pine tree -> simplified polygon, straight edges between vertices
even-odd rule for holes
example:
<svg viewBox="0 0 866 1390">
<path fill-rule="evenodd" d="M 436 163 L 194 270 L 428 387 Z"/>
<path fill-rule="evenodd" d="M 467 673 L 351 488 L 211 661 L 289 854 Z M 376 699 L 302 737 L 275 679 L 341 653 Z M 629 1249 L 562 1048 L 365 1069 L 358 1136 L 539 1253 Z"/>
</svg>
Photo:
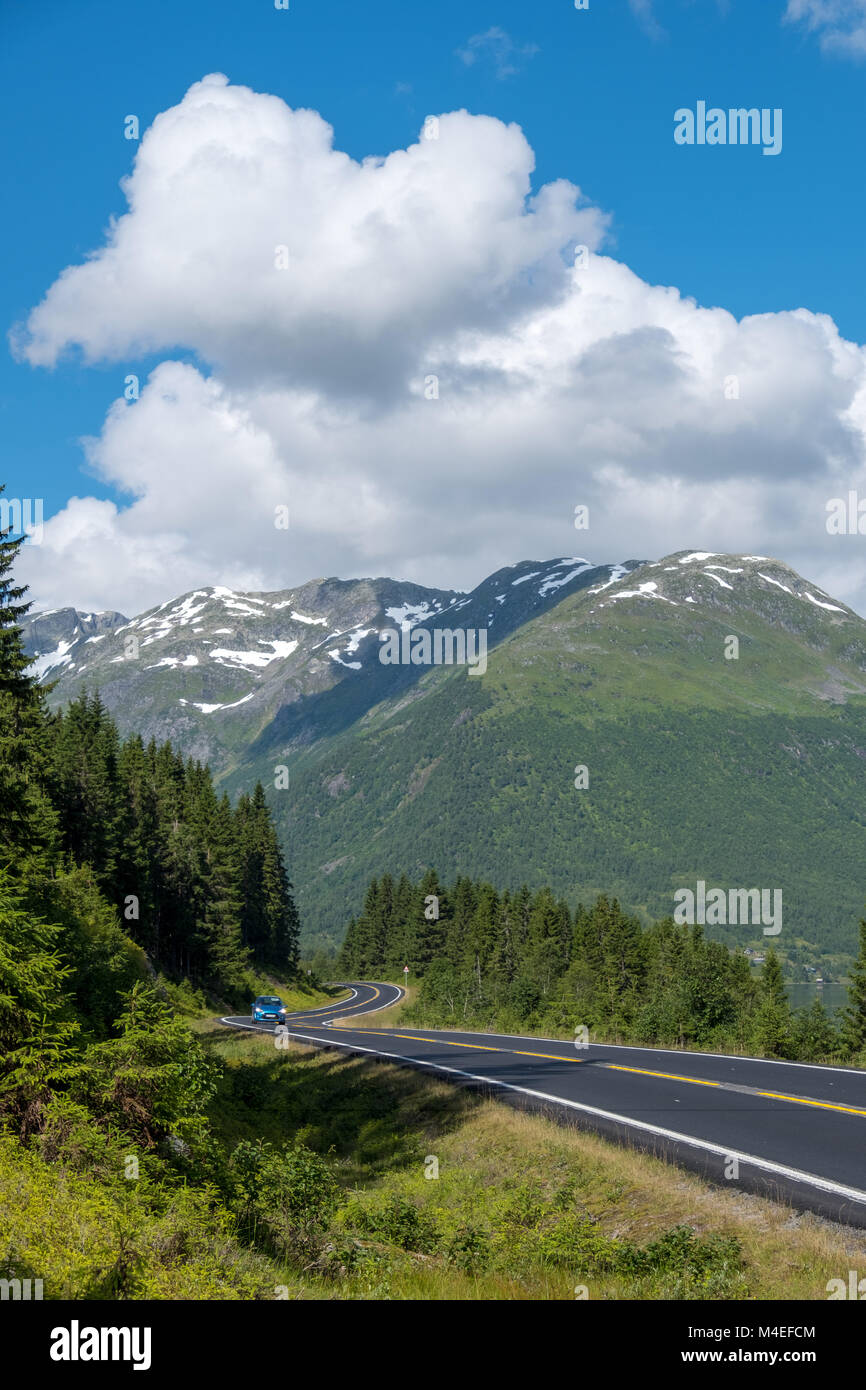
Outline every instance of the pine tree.
<svg viewBox="0 0 866 1390">
<path fill-rule="evenodd" d="M 157 908 L 159 845 L 157 799 L 150 756 L 139 736 L 132 736 L 121 746 L 118 762 L 122 801 L 121 822 L 115 879 L 112 892 L 108 894 L 124 913 L 124 925 L 129 934 L 149 952 L 160 958 Z M 127 907 L 134 912 L 136 902 L 138 916 L 128 914 Z"/>
<path fill-rule="evenodd" d="M 300 920 L 278 838 L 265 801 L 264 790 L 259 782 L 255 790 L 252 803 L 253 812 L 257 815 L 263 847 L 262 860 L 262 895 L 266 936 L 263 952 L 263 961 L 279 969 L 293 972 L 297 967 L 299 950 Z"/>
<path fill-rule="evenodd" d="M 67 1079 L 74 1071 L 72 1048 L 78 1029 L 64 988 L 71 969 L 60 960 L 60 930 L 23 909 L 20 890 L 14 887 L 6 874 L 0 871 L 0 1111 L 13 1112 L 24 1132 L 38 1126 L 38 1108 L 52 1086 Z"/>
<path fill-rule="evenodd" d="M 199 965 L 206 979 L 215 986 L 232 990 L 243 988 L 249 955 L 241 940 L 240 867 L 232 811 L 226 794 L 218 802 L 210 784 L 199 788 L 199 848 L 204 860 L 199 877 L 199 915 L 196 925 L 196 943 L 199 949 Z"/>
<path fill-rule="evenodd" d="M 793 1055 L 799 1060 L 815 1062 L 824 1060 L 834 1055 L 841 1039 L 820 998 L 815 997 L 810 1006 L 797 1011 L 792 1018 Z"/>
<path fill-rule="evenodd" d="M 385 969 L 389 976 L 402 972 L 404 964 L 410 964 L 410 969 L 417 968 L 418 938 L 419 927 L 417 917 L 418 893 L 404 873 L 394 888 L 392 914 L 392 927 L 387 940 L 384 958 Z"/>
<path fill-rule="evenodd" d="M 859 952 L 855 963 L 849 972 L 848 1001 L 847 1007 L 842 1011 L 842 1040 L 849 1056 L 854 1057 L 866 1050 L 866 919 L 861 919 L 859 925 Z"/>
<path fill-rule="evenodd" d="M 465 954 L 471 923 L 475 910 L 477 898 L 475 886 L 468 877 L 460 876 L 449 894 L 449 920 L 447 925 L 444 954 L 455 965 L 461 963 Z"/>
<path fill-rule="evenodd" d="M 494 888 L 487 882 L 478 887 L 475 908 L 469 921 L 464 944 L 462 961 L 464 970 L 472 976 L 474 990 L 479 1001 L 490 996 L 492 983 L 489 968 L 495 952 L 496 933 L 500 910 L 499 898 Z"/>
<path fill-rule="evenodd" d="M 119 745 L 117 730 L 98 694 L 84 692 L 54 719 L 52 744 L 53 800 L 59 814 L 63 848 L 80 865 L 86 863 L 93 869 L 101 885 L 113 890 L 123 830 L 123 795 L 118 767 Z"/>
<path fill-rule="evenodd" d="M 561 902 L 557 902 L 549 889 L 544 889 L 535 897 L 529 917 L 527 946 L 524 963 L 524 973 L 537 987 L 542 996 L 548 996 L 565 967 L 569 940 L 571 933 L 571 921 L 567 906 Z"/>
<path fill-rule="evenodd" d="M 786 1056 L 790 1045 L 791 1037 L 791 1019 L 789 1002 L 785 990 L 780 961 L 773 947 L 767 950 L 760 983 L 760 997 L 755 1022 L 755 1038 L 758 1048 L 765 1056 Z"/>
<path fill-rule="evenodd" d="M 34 675 L 28 669 L 32 662 L 22 646 L 20 623 L 32 605 L 24 599 L 26 587 L 15 584 L 11 573 L 23 539 L 10 540 L 11 527 L 0 533 L 0 861 L 19 876 L 30 870 L 47 872 L 56 858 L 58 835 L 56 817 L 46 788 L 48 755 L 46 743 L 47 721 L 43 694 Z"/>
<path fill-rule="evenodd" d="M 349 922 L 343 943 L 336 960 L 335 969 L 337 975 L 350 979 L 361 974 L 362 969 L 359 938 L 359 921 L 353 917 Z"/>
<path fill-rule="evenodd" d="M 442 954 L 447 928 L 447 903 L 435 870 L 429 869 L 424 875 L 415 894 L 413 907 L 414 925 L 414 959 L 409 962 L 420 975 L 432 960 Z"/>
<path fill-rule="evenodd" d="M 263 876 L 264 848 L 260 824 L 249 795 L 244 794 L 239 798 L 235 811 L 236 830 L 240 859 L 241 933 L 243 944 L 252 949 L 257 956 L 265 945 L 268 934 L 262 880 Z"/>
<path fill-rule="evenodd" d="M 380 883 L 375 877 L 371 882 L 365 895 L 363 910 L 356 929 L 357 953 L 357 967 L 362 975 L 377 974 L 383 966 L 388 927 L 390 919 L 393 882 L 387 874 Z"/>
</svg>

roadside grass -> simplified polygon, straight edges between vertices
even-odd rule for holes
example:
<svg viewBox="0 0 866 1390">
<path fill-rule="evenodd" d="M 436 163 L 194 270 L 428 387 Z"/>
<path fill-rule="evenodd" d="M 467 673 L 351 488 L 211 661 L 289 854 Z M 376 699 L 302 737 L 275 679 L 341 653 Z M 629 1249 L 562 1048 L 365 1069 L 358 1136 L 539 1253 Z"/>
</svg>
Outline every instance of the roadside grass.
<svg viewBox="0 0 866 1390">
<path fill-rule="evenodd" d="M 287 982 L 267 973 L 256 972 L 250 975 L 250 998 L 242 1005 L 241 1013 L 257 994 L 274 994 L 281 998 L 291 1012 L 311 1009 L 346 998 L 350 991 L 345 987 L 313 986 L 303 976 Z M 237 1002 L 222 999 L 190 984 L 188 980 L 174 981 L 160 975 L 158 981 L 160 988 L 177 1013 L 188 1022 L 212 1017 L 214 1013 L 234 1014 L 240 1011 Z"/>
<path fill-rule="evenodd" d="M 219 1168 L 226 1158 L 205 1141 L 199 1181 L 187 1181 L 167 1159 L 127 1138 L 94 1126 L 79 1108 L 66 1106 L 61 1096 L 51 1143 L 44 1152 L 37 1141 L 28 1147 L 6 1128 L 0 1129 L 0 1279 L 42 1279 L 45 1299 L 118 1300 L 149 1298 L 164 1300 L 273 1300 L 279 1287 L 289 1297 L 305 1296 L 305 1286 L 295 1262 L 247 1240 L 237 1212 L 209 1180 L 212 1164 Z M 165 992 L 190 1029 L 200 1035 L 218 1031 L 222 1039 L 229 1031 L 215 1026 L 212 1012 L 222 1004 L 183 982 L 164 982 Z M 291 986 L 264 978 L 265 987 L 278 990 L 289 1006 L 305 1009 L 341 996 L 346 992 Z"/>
<path fill-rule="evenodd" d="M 243 1140 L 302 1144 L 328 1160 L 341 1190 L 335 1208 L 318 1233 L 300 1276 L 292 1277 L 290 1296 L 306 1299 L 544 1300 L 553 1299 L 824 1300 L 828 1281 L 866 1264 L 866 1234 L 728 1187 L 715 1187 L 692 1174 L 580 1130 L 524 1112 L 407 1068 L 295 1043 L 281 1052 L 268 1037 L 201 1025 L 200 1036 L 225 1065 L 210 1120 L 226 1149 Z"/>
<path fill-rule="evenodd" d="M 146 1190 L 146 1185 L 133 1182 L 110 1187 L 22 1148 L 13 1136 L 0 1135 L 0 1277 L 43 1279 L 45 1299 L 96 1300 L 143 1299 L 176 1300 L 271 1300 L 279 1283 L 303 1295 L 303 1286 L 297 1275 L 238 1239 L 227 1213 L 216 1210 L 208 1196 L 187 1188 L 166 1196 Z"/>
</svg>

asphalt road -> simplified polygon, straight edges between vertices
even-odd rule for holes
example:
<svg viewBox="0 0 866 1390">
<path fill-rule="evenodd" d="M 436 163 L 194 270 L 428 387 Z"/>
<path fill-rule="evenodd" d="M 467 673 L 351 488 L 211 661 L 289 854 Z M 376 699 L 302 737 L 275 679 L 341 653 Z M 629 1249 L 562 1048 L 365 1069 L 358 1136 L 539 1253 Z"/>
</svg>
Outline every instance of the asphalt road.
<svg viewBox="0 0 866 1390">
<path fill-rule="evenodd" d="M 289 1035 L 309 1043 L 369 1055 L 436 1072 L 458 1084 L 470 1086 L 681 1164 L 721 1184 L 744 1188 L 858 1227 L 866 1227 L 866 1071 L 711 1054 L 593 1044 L 580 1049 L 567 1042 L 529 1037 L 447 1031 L 365 1027 L 367 1016 L 396 1002 L 404 992 L 392 984 L 353 983 L 349 1000 L 286 1017 Z M 273 1032 L 273 1027 L 238 1016 L 220 1020 L 228 1026 Z M 333 1027 L 334 1021 L 358 1018 L 357 1027 Z"/>
</svg>

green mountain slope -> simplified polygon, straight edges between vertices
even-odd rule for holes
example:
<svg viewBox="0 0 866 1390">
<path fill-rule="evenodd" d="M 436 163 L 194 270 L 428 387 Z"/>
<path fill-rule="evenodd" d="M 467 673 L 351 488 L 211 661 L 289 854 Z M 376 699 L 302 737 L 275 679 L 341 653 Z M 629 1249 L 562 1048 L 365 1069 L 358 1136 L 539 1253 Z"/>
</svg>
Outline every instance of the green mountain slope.
<svg viewBox="0 0 866 1390">
<path fill-rule="evenodd" d="M 369 877 L 385 871 L 417 875 L 431 865 L 445 878 L 458 873 L 489 878 L 501 887 L 548 884 L 574 901 L 604 891 L 653 916 L 673 911 L 675 889 L 703 879 L 712 886 L 782 888 L 784 909 L 781 949 L 803 942 L 836 953 L 852 951 L 866 887 L 861 864 L 866 733 L 866 622 L 779 563 L 756 558 L 678 554 L 613 582 L 577 593 L 519 629 L 492 652 L 483 678 L 443 667 L 429 671 L 412 690 L 379 705 L 345 733 L 295 753 L 288 792 L 273 794 L 274 812 L 297 884 L 307 934 L 337 940 Z M 761 944 L 761 931 L 745 926 L 714 933 L 742 944 Z M 588 768 L 588 788 L 574 788 L 576 766 Z M 724 658 L 730 637 L 739 638 L 739 658 Z M 241 768 L 229 780 L 244 785 L 252 769 Z M 261 757 L 252 766 L 263 777 L 267 766 Z"/>
<path fill-rule="evenodd" d="M 574 902 L 607 891 L 648 916 L 672 912 L 677 887 L 780 888 L 784 899 L 781 951 L 815 964 L 852 951 L 866 887 L 861 866 L 866 746 L 866 621 L 776 560 L 683 552 L 652 563 L 593 567 L 586 561 L 525 562 L 494 574 L 469 595 L 383 580 L 317 580 L 297 591 L 255 596 L 216 588 L 191 594 L 131 621 L 112 614 L 85 624 L 72 610 L 33 620 L 27 637 L 61 704 L 85 684 L 97 685 L 124 732 L 134 727 L 209 761 L 222 786 L 234 794 L 264 782 L 302 911 L 305 944 L 339 941 L 370 877 L 383 872 L 487 877 L 500 887 L 548 884 Z M 380 633 L 394 625 L 413 630 L 440 626 L 489 629 L 487 673 L 470 677 L 465 667 L 386 666 L 379 661 Z M 732 943 L 762 945 L 759 927 L 710 928 Z M 138 635 L 140 656 L 127 660 L 123 643 Z M 588 786 L 574 787 L 576 767 L 587 767 Z"/>
</svg>

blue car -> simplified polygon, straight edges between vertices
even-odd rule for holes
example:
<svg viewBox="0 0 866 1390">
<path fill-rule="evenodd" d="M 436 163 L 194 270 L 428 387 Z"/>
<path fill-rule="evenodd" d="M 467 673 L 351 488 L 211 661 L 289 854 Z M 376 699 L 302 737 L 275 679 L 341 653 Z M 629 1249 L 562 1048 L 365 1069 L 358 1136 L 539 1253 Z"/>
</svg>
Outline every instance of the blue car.
<svg viewBox="0 0 866 1390">
<path fill-rule="evenodd" d="M 276 1023 L 283 1022 L 286 1017 L 286 1007 L 278 997 L 272 996 L 258 996 L 252 1005 L 251 1010 L 251 1017 L 253 1022 L 266 1021 L 272 1021 Z"/>
</svg>

